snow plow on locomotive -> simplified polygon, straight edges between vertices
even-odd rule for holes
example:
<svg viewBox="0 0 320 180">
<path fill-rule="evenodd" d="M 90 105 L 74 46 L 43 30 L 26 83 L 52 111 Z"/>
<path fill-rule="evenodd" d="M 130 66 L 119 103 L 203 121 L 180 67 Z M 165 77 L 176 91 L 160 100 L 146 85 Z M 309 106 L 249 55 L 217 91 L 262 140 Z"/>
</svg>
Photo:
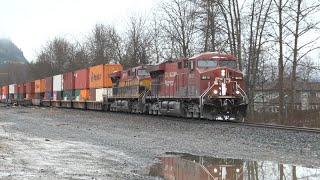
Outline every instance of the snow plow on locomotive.
<svg viewBox="0 0 320 180">
<path fill-rule="evenodd" d="M 242 72 L 237 67 L 237 62 L 235 56 L 218 53 L 208 52 L 189 58 L 184 58 L 173 61 L 168 61 L 155 66 L 141 66 L 129 69 L 125 71 L 119 71 L 110 75 L 113 83 L 113 95 L 104 97 L 106 109 L 112 111 L 122 111 L 136 113 L 142 113 L 156 115 L 165 115 L 192 118 L 200 118 L 216 120 L 243 120 L 246 114 L 248 100 L 245 92 L 243 76 Z"/>
</svg>

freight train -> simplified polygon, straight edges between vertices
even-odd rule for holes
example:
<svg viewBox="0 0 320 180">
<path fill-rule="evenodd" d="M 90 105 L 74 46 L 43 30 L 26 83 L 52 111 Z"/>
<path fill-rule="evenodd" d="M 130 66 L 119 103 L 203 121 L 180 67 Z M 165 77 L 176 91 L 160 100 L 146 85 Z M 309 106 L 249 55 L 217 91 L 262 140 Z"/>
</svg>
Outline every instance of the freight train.
<svg viewBox="0 0 320 180">
<path fill-rule="evenodd" d="M 47 106 L 120 112 L 140 113 L 142 114 L 174 116 L 190 118 L 200 118 L 214 120 L 242 121 L 246 115 L 248 100 L 245 90 L 245 85 L 242 72 L 237 67 L 237 59 L 232 55 L 213 52 L 206 52 L 190 58 L 182 58 L 172 61 L 168 61 L 155 65 L 144 65 L 123 70 L 122 64 L 104 64 L 91 67 L 72 72 L 69 72 L 21 84 L 12 84 L 1 88 L 0 93 L 2 102 L 24 105 L 28 105 Z"/>
</svg>

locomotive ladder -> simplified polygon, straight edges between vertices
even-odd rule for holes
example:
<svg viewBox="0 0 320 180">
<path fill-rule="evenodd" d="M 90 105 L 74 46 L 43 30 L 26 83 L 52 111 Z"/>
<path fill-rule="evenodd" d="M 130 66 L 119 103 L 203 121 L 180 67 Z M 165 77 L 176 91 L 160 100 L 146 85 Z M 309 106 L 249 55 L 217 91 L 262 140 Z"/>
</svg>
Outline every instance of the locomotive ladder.
<svg viewBox="0 0 320 180">
<path fill-rule="evenodd" d="M 204 91 L 201 95 L 199 99 L 200 103 L 199 101 L 200 116 L 202 116 L 203 107 L 204 99 L 212 89 L 215 85 L 214 83 Z"/>
<path fill-rule="evenodd" d="M 236 83 L 237 89 L 240 90 L 240 94 L 245 102 L 246 102 L 247 105 L 248 102 L 248 98 L 245 92 L 240 86 L 238 83 Z"/>
</svg>

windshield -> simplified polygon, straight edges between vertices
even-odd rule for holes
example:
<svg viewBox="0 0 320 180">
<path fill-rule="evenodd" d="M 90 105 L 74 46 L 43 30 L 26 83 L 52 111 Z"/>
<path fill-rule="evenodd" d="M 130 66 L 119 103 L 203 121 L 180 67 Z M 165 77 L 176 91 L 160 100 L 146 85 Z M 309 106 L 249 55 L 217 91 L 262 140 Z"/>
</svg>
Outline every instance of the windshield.
<svg viewBox="0 0 320 180">
<path fill-rule="evenodd" d="M 140 69 L 139 71 L 138 69 L 138 76 L 148 76 L 149 74 L 149 72 L 148 71 L 144 69 Z"/>
<path fill-rule="evenodd" d="M 221 60 L 219 63 L 220 66 L 225 66 L 233 69 L 237 69 L 237 62 L 233 60 Z"/>
<path fill-rule="evenodd" d="M 212 68 L 217 67 L 217 61 L 213 60 L 199 60 L 198 63 L 198 67 L 201 68 Z"/>
</svg>

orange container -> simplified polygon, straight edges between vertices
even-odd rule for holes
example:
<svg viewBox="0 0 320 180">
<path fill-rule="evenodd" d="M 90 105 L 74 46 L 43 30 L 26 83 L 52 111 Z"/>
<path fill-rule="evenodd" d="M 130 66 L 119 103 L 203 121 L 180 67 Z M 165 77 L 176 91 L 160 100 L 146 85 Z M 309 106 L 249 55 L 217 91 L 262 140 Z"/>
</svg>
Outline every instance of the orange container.
<svg viewBox="0 0 320 180">
<path fill-rule="evenodd" d="M 45 79 L 40 79 L 42 80 L 35 80 L 35 93 L 40 93 L 45 92 Z"/>
<path fill-rule="evenodd" d="M 97 88 L 108 88 L 112 87 L 112 82 L 110 78 L 109 79 L 109 74 L 113 73 L 114 72 L 123 70 L 122 65 L 118 64 L 103 64 L 101 65 L 94 66 L 89 68 L 89 87 L 90 89 Z"/>
<path fill-rule="evenodd" d="M 9 91 L 9 87 L 7 86 L 3 86 L 2 89 L 2 94 L 4 95 L 8 95 Z"/>
<path fill-rule="evenodd" d="M 35 94 L 33 93 L 27 93 L 26 95 L 26 99 L 34 99 L 35 98 Z"/>
<path fill-rule="evenodd" d="M 89 89 L 84 89 L 80 90 L 80 101 L 85 101 L 89 99 Z"/>
</svg>

